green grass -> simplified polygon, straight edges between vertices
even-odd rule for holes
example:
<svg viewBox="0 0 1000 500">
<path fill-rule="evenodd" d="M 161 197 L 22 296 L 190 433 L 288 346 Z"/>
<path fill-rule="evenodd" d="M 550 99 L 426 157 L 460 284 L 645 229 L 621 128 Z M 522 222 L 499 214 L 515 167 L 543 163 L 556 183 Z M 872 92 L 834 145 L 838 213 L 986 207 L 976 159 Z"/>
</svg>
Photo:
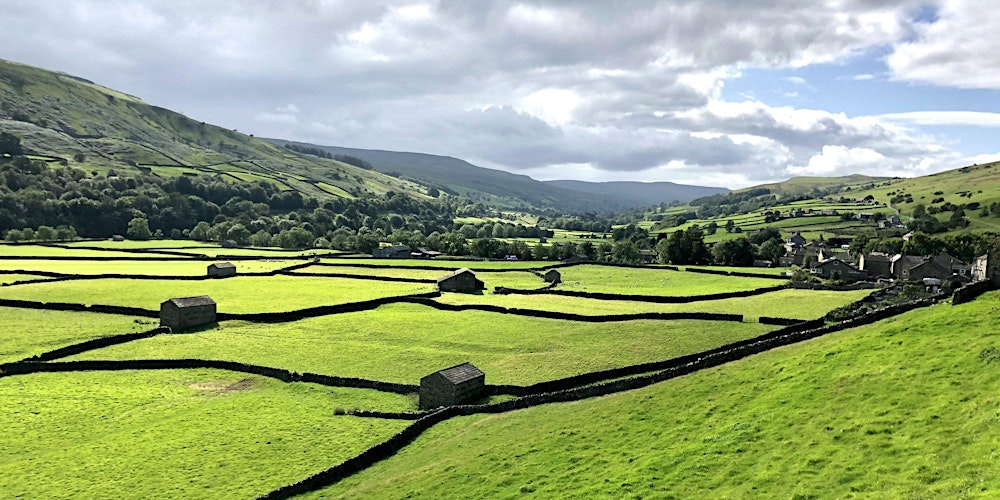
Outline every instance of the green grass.
<svg viewBox="0 0 1000 500">
<path fill-rule="evenodd" d="M 109 335 L 145 331 L 155 327 L 155 320 L 117 315 L 77 312 L 49 311 L 16 308 L 0 307 L 0 316 L 3 320 L 0 324 L 0 363 L 12 362 L 68 345 Z"/>
<path fill-rule="evenodd" d="M 99 250 L 55 247 L 36 245 L 0 245 L 0 258 L 16 256 L 41 257 L 65 256 L 86 257 L 105 257 L 132 258 L 137 255 L 133 253 L 121 252 L 110 250 Z M 146 254 L 152 256 L 158 255 L 154 253 Z"/>
<path fill-rule="evenodd" d="M 469 268 L 484 269 L 529 269 L 561 263 L 557 261 L 506 261 L 439 259 L 393 259 L 354 257 L 335 258 L 323 259 L 323 262 L 342 264 L 360 264 L 399 267 L 407 267 L 420 266 L 439 267 L 447 269 Z"/>
<path fill-rule="evenodd" d="M 443 303 L 456 304 L 490 304 L 504 307 L 542 310 L 587 315 L 627 314 L 651 312 L 696 312 L 742 314 L 749 321 L 755 321 L 760 316 L 785 317 L 799 319 L 809 319 L 821 317 L 829 311 L 858 300 L 872 291 L 868 290 L 842 292 L 799 290 L 780 290 L 752 297 L 693 302 L 684 304 L 660 304 L 637 301 L 604 300 L 553 295 L 473 295 L 448 293 L 436 300 Z"/>
<path fill-rule="evenodd" d="M 0 270 L 19 270 L 42 271 L 87 275 L 100 274 L 126 274 L 168 276 L 198 276 L 207 274 L 207 267 L 214 263 L 210 261 L 147 261 L 129 260 L 107 261 L 94 260 L 90 261 L 32 260 L 0 260 Z M 235 261 L 238 273 L 257 272 L 266 272 L 290 266 L 298 262 L 278 260 L 274 261 Z"/>
<path fill-rule="evenodd" d="M 438 369 L 469 361 L 487 372 L 487 382 L 526 384 L 592 371 L 670 358 L 765 333 L 775 328 L 757 324 L 701 321 L 639 321 L 608 323 L 589 323 L 533 318 L 476 311 L 444 312 L 414 304 L 396 304 L 369 311 L 328 316 L 280 324 L 255 324 L 244 322 L 223 322 L 216 328 L 191 334 L 163 335 L 83 354 L 73 359 L 121 359 L 198 357 L 238 361 L 334 375 L 360 377 L 414 384 L 419 383 L 419 378 Z"/>
<path fill-rule="evenodd" d="M 306 498 L 401 498 L 412 495 L 430 498 L 511 498 L 529 492 L 540 498 L 989 498 L 1000 496 L 1000 435 L 998 431 L 1000 364 L 979 359 L 985 348 L 1000 348 L 1000 294 L 996 292 L 963 306 L 938 305 L 885 321 L 773 351 L 638 390 L 566 404 L 552 404 L 500 415 L 481 415 L 452 419 L 433 428 L 393 457 Z"/>
<path fill-rule="evenodd" d="M 701 295 L 705 294 L 748 290 L 778 285 L 783 281 L 765 278 L 749 278 L 674 271 L 667 269 L 645 268 L 630 268 L 626 269 L 601 266 L 582 265 L 559 269 L 563 282 L 556 289 L 608 293 L 673 296 Z"/>
<path fill-rule="evenodd" d="M 0 298 L 41 301 L 131 306 L 158 310 L 160 303 L 171 298 L 204 295 L 209 295 L 216 301 L 220 312 L 242 313 L 286 311 L 318 306 L 360 301 L 387 296 L 396 296 L 431 291 L 436 285 L 335 278 L 279 276 L 266 277 L 238 277 L 219 280 L 187 281 L 109 279 L 76 280 L 60 282 L 22 285 L 0 288 Z"/>
<path fill-rule="evenodd" d="M 370 276 L 380 276 L 419 279 L 435 279 L 448 273 L 449 269 L 435 270 L 409 269 L 400 267 L 392 268 L 374 268 L 343 266 L 339 265 L 335 266 L 328 266 L 316 265 L 294 271 L 298 274 L 332 273 L 343 274 L 352 274 Z"/>
<path fill-rule="evenodd" d="M 9 498 L 251 498 L 314 473 L 358 453 L 401 429 L 407 422 L 334 416 L 334 408 L 369 407 L 396 409 L 408 406 L 407 397 L 368 391 L 324 387 L 308 384 L 290 384 L 240 373 L 206 370 L 178 370 L 170 371 L 81 372 L 26 375 L 0 378 L 0 398 L 5 404 L 0 421 L 0 490 Z"/>
</svg>

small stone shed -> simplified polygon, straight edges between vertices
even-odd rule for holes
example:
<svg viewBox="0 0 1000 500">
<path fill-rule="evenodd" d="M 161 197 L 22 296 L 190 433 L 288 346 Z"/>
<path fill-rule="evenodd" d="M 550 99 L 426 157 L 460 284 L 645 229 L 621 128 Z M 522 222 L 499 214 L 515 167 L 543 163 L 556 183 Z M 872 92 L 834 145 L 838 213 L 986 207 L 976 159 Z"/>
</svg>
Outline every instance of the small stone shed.
<svg viewBox="0 0 1000 500">
<path fill-rule="evenodd" d="M 229 262 L 223 262 L 221 263 L 214 263 L 208 266 L 207 271 L 207 276 L 218 277 L 236 276 L 237 270 L 235 265 Z"/>
<path fill-rule="evenodd" d="M 555 269 L 551 269 L 544 273 L 543 278 L 545 282 L 554 284 L 561 283 L 561 273 Z"/>
<path fill-rule="evenodd" d="M 477 400 L 485 393 L 485 373 L 470 363 L 466 362 L 431 374 L 420 379 L 419 406 L 421 410 L 427 410 L 443 406 L 459 405 Z"/>
<path fill-rule="evenodd" d="M 477 278 L 474 272 L 467 268 L 462 268 L 437 279 L 438 289 L 443 292 L 451 292 L 474 293 L 485 288 L 485 283 Z"/>
<path fill-rule="evenodd" d="M 160 326 L 170 327 L 173 332 L 178 332 L 189 328 L 212 323 L 216 321 L 217 306 L 215 301 L 208 296 L 195 296 L 197 297 L 175 298 L 162 302 L 160 308 Z"/>
</svg>

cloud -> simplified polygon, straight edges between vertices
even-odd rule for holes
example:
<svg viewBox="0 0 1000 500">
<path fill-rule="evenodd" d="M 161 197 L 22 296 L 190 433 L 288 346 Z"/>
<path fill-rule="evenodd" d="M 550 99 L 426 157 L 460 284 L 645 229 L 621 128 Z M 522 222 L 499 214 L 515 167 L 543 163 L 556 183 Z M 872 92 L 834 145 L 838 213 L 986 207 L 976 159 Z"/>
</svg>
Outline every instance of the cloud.
<svg viewBox="0 0 1000 500">
<path fill-rule="evenodd" d="M 916 125 L 937 126 L 966 126 L 990 128 L 1000 127 L 1000 113 L 968 111 L 913 111 L 915 112 L 895 113 L 879 115 L 879 119 L 891 122 L 907 123 Z"/>
<path fill-rule="evenodd" d="M 996 49 L 995 38 L 997 30 L 996 24 L 988 21 L 995 18 L 996 5 L 989 2 L 979 2 L 967 0 L 949 0 L 942 3 L 933 22 L 922 22 L 915 25 L 915 39 L 897 45 L 886 61 L 894 79 L 903 81 L 918 82 L 961 88 L 1000 89 L 1000 53 Z"/>
<path fill-rule="evenodd" d="M 923 0 L 892 2 L 853 0 L 829 3 L 674 0 L 631 4 L 605 1 L 555 2 L 414 0 L 406 2 L 330 0 L 285 2 L 154 0 L 139 3 L 116 0 L 0 1 L 5 13 L 5 57 L 83 76 L 206 121 L 266 136 L 353 147 L 415 151 L 462 157 L 488 166 L 550 178 L 578 175 L 590 178 L 700 181 L 737 186 L 778 179 L 806 169 L 840 171 L 850 168 L 940 168 L 961 157 L 918 128 L 946 115 L 849 116 L 842 113 L 768 105 L 754 96 L 777 95 L 762 89 L 741 89 L 742 101 L 723 100 L 723 85 L 750 69 L 788 69 L 820 64 L 835 66 L 886 49 L 893 78 L 926 82 L 947 77 L 931 67 L 953 59 L 974 60 L 957 52 L 971 41 L 953 32 L 960 23 L 989 17 L 981 10 L 967 14 L 962 3 L 944 5 L 933 23 L 920 16 Z M 997 81 L 988 35 L 970 46 L 988 65 L 980 79 Z M 816 78 L 786 77 L 788 94 L 815 90 Z"/>
</svg>

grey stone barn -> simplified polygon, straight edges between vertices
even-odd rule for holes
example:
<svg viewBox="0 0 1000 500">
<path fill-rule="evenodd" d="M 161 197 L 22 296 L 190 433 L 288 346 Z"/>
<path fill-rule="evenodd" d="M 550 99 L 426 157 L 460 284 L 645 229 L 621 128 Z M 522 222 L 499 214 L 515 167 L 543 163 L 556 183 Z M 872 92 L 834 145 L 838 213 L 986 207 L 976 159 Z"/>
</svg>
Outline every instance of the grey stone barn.
<svg viewBox="0 0 1000 500">
<path fill-rule="evenodd" d="M 224 262 L 220 263 L 215 263 L 208 266 L 207 271 L 207 276 L 218 277 L 235 276 L 237 272 L 236 266 L 229 262 Z"/>
<path fill-rule="evenodd" d="M 552 270 L 547 271 L 543 276 L 544 281 L 548 283 L 561 283 L 561 273 L 554 269 L 550 269 Z"/>
<path fill-rule="evenodd" d="M 474 293 L 485 288 L 485 283 L 477 278 L 474 272 L 467 268 L 462 268 L 437 279 L 438 289 L 443 292 L 451 292 Z"/>
<path fill-rule="evenodd" d="M 462 364 L 436 372 L 421 378 L 419 394 L 419 409 L 427 410 L 443 406 L 459 405 L 477 400 L 484 394 L 485 386 L 485 373 L 470 363 L 466 362 Z"/>
<path fill-rule="evenodd" d="M 162 302 L 160 308 L 160 325 L 170 327 L 172 332 L 178 332 L 193 327 L 212 323 L 216 321 L 217 306 L 215 301 L 208 296 L 195 296 L 197 297 L 175 298 Z"/>
</svg>

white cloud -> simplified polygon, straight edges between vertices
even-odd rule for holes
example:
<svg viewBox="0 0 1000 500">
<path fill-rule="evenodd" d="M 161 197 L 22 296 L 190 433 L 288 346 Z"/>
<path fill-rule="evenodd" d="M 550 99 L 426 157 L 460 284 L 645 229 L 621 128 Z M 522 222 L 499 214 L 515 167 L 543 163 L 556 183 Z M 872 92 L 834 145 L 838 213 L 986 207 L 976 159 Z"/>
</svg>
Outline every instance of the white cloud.
<svg viewBox="0 0 1000 500">
<path fill-rule="evenodd" d="M 936 21 L 932 23 L 922 23 L 916 26 L 914 39 L 898 45 L 886 60 L 895 80 L 922 82 L 938 85 L 965 88 L 1000 89 L 1000 51 L 996 51 L 997 26 L 995 22 L 997 5 L 990 1 L 956 0 L 941 1 Z"/>
<path fill-rule="evenodd" d="M 913 111 L 915 112 L 896 113 L 880 115 L 876 118 L 887 121 L 930 126 L 968 126 L 990 128 L 1000 127 L 1000 113 L 968 111 Z"/>
</svg>

